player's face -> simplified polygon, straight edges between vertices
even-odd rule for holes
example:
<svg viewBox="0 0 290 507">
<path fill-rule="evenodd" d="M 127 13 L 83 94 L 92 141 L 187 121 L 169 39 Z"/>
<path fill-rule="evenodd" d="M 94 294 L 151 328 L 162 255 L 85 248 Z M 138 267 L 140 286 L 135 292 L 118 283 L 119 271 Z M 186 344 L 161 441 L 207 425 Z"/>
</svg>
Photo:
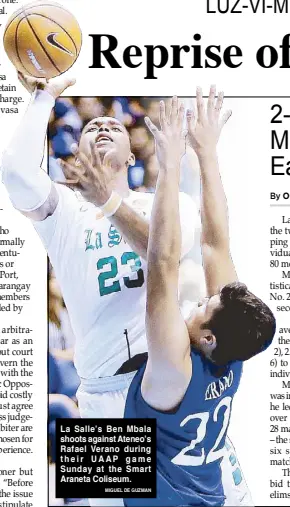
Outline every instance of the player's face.
<svg viewBox="0 0 290 507">
<path fill-rule="evenodd" d="M 80 151 L 84 153 L 90 159 L 91 147 L 91 143 L 93 142 L 100 155 L 101 159 L 102 160 L 106 153 L 110 152 L 114 161 L 119 165 L 123 167 L 127 162 L 130 163 L 132 158 L 129 135 L 126 129 L 117 119 L 110 117 L 100 117 L 92 120 L 83 129 L 79 145 Z"/>
<path fill-rule="evenodd" d="M 205 298 L 201 301 L 198 304 L 186 322 L 188 328 L 191 344 L 206 355 L 209 356 L 211 349 L 215 347 L 215 339 L 212 334 L 211 330 L 207 329 L 204 325 L 209 321 L 210 321 L 214 313 L 220 306 L 220 298 L 219 293 L 208 298 Z"/>
</svg>

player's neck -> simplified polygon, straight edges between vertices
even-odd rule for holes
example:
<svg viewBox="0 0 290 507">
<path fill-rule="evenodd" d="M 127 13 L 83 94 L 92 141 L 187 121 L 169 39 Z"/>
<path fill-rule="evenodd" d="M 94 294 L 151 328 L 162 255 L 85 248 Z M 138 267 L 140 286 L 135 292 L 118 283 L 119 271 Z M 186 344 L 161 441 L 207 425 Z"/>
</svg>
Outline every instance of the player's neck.
<svg viewBox="0 0 290 507">
<path fill-rule="evenodd" d="M 123 198 L 125 198 L 129 196 L 130 191 L 128 183 L 128 171 L 127 167 L 124 167 L 124 168 L 115 173 L 112 179 L 108 185 L 111 191 L 115 191 Z"/>
</svg>

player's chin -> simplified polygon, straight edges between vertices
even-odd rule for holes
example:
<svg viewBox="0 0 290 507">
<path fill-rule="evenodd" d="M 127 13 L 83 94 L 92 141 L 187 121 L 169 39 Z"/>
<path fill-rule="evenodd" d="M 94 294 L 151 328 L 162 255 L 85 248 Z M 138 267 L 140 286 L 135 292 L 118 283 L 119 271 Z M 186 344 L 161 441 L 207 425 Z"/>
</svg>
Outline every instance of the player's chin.
<svg viewBox="0 0 290 507">
<path fill-rule="evenodd" d="M 112 151 L 116 149 L 115 148 L 114 143 L 110 142 L 106 143 L 97 143 L 96 146 L 97 149 L 99 154 L 102 155 L 103 153 L 103 155 Z"/>
</svg>

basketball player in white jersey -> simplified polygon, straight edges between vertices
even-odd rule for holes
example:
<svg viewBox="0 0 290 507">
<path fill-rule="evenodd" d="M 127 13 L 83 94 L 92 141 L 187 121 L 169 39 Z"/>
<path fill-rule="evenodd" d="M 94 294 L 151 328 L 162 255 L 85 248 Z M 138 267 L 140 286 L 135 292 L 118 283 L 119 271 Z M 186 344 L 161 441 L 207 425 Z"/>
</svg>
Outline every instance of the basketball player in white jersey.
<svg viewBox="0 0 290 507">
<path fill-rule="evenodd" d="M 81 163 L 87 157 L 96 168 L 95 154 L 99 154 L 97 172 L 98 200 L 93 204 L 79 199 L 77 193 L 65 186 L 53 183 L 45 172 L 40 168 L 43 156 L 43 150 L 49 117 L 56 98 L 75 81 L 61 77 L 43 84 L 34 79 L 19 75 L 22 83 L 33 92 L 32 99 L 15 135 L 2 160 L 2 178 L 14 207 L 31 219 L 46 248 L 64 298 L 76 338 L 75 363 L 79 376 L 84 383 L 92 379 L 113 376 L 128 359 L 147 350 L 144 333 L 145 287 L 144 277 L 149 226 L 147 218 L 150 213 L 153 195 L 130 191 L 127 180 L 128 165 L 134 164 L 134 156 L 131 152 L 129 136 L 125 127 L 116 119 L 104 117 L 94 119 L 85 126 L 80 141 L 80 152 L 77 163 Z M 182 193 L 180 202 L 183 209 L 184 235 L 183 255 L 192 247 L 195 227 L 185 219 L 190 216 L 197 221 L 197 212 L 190 198 Z M 100 406 L 95 416 L 110 416 Z M 115 416 L 120 415 L 115 407 Z"/>
<path fill-rule="evenodd" d="M 75 364 L 82 383 L 78 393 L 80 412 L 83 417 L 122 417 L 128 388 L 138 366 L 138 356 L 147 350 L 145 335 L 145 268 L 149 229 L 148 221 L 152 204 L 152 195 L 129 191 L 127 180 L 127 168 L 134 160 L 127 131 L 121 123 L 112 118 L 97 118 L 85 127 L 80 143 L 80 151 L 76 150 L 77 164 L 87 172 L 93 169 L 98 189 L 93 203 L 79 200 L 77 194 L 64 186 L 53 183 L 41 167 L 48 120 L 56 98 L 75 81 L 61 77 L 45 83 L 19 75 L 20 80 L 33 95 L 29 106 L 2 160 L 2 178 L 14 207 L 31 219 L 45 246 L 52 264 L 66 304 L 76 338 Z M 190 198 L 183 194 L 179 197 L 183 243 L 182 256 L 192 247 L 197 217 L 197 212 Z M 90 505 L 117 505 L 119 500 L 92 499 Z M 85 184 L 82 188 L 85 197 L 91 197 L 85 194 Z"/>
</svg>

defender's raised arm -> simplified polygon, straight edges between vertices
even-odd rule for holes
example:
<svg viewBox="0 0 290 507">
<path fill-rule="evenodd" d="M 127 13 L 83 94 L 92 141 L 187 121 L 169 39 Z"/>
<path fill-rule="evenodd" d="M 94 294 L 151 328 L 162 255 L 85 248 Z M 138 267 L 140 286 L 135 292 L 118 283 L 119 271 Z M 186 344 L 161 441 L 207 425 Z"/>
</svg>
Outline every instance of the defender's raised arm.
<svg viewBox="0 0 290 507">
<path fill-rule="evenodd" d="M 215 98 L 216 88 L 212 85 L 206 111 L 201 89 L 197 88 L 196 98 L 197 104 L 197 118 L 194 117 L 193 111 L 187 111 L 188 139 L 199 158 L 201 178 L 201 210 L 202 232 L 201 241 L 203 264 L 208 295 L 210 296 L 218 293 L 221 287 L 237 280 L 237 277 L 230 253 L 228 216 L 226 199 L 220 175 L 216 147 L 222 128 L 231 115 L 230 111 L 226 112 L 220 120 L 220 113 L 223 102 L 223 93 L 219 93 L 216 101 Z"/>
<path fill-rule="evenodd" d="M 147 402 L 156 408 L 166 410 L 177 404 L 183 396 L 191 374 L 191 365 L 189 351 L 190 344 L 188 332 L 183 318 L 180 312 L 178 298 L 178 277 L 181 248 L 181 237 L 179 208 L 180 150 L 180 143 L 184 110 L 183 105 L 178 107 L 177 97 L 173 97 L 170 111 L 166 116 L 164 102 L 160 103 L 160 132 L 147 117 L 146 122 L 155 139 L 157 156 L 159 164 L 159 172 L 150 225 L 147 257 L 148 261 L 146 324 L 146 330 L 148 345 L 148 360 L 142 386 L 143 395 Z"/>
</svg>

